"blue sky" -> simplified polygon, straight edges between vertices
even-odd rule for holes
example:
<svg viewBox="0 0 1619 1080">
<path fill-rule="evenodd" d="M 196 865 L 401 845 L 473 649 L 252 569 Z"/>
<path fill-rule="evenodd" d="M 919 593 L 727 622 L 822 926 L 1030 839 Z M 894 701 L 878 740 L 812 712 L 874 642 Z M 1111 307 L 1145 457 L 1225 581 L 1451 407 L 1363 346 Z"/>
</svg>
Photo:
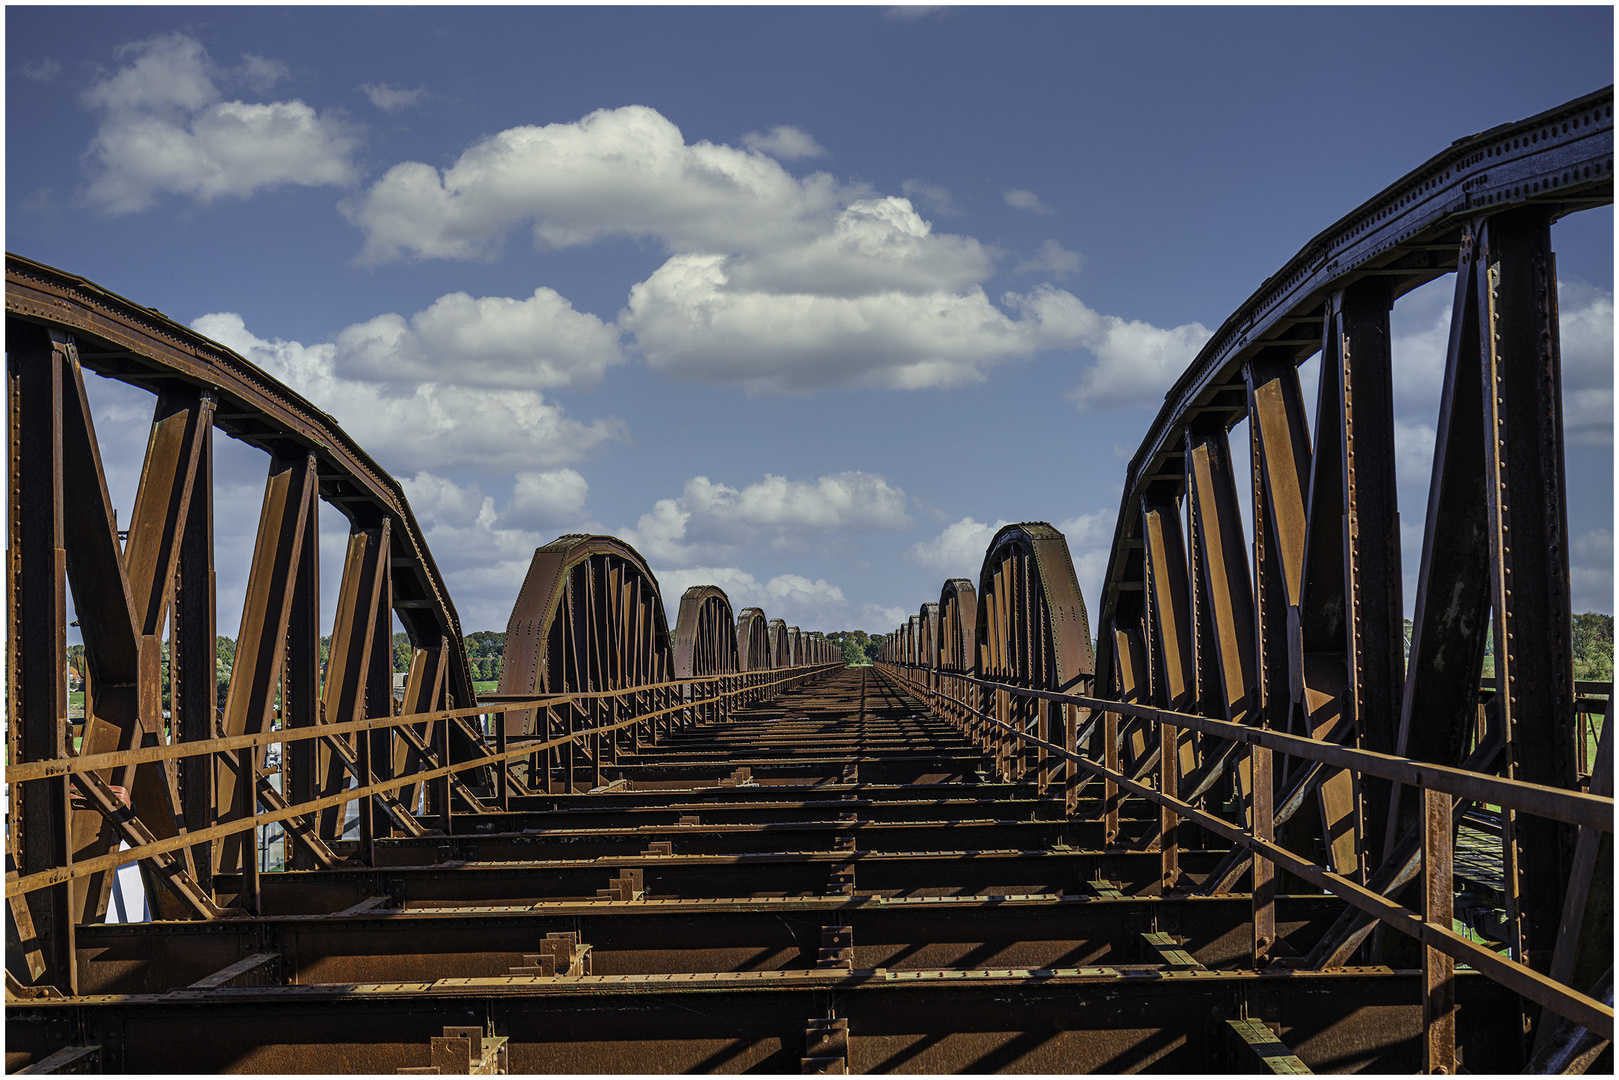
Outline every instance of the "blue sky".
<svg viewBox="0 0 1619 1080">
<path fill-rule="evenodd" d="M 1532 114 L 1613 82 L 1612 8 L 1578 8 L 7 8 L 7 249 L 82 275 L 219 339 L 326 407 L 406 488 L 467 629 L 503 629 L 533 548 L 566 531 L 612 532 L 647 556 L 669 599 L 703 581 L 804 629 L 888 631 L 954 576 L 973 577 L 997 522 L 1046 519 L 1066 531 L 1087 602 L 1094 604 L 1127 462 L 1170 383 L 1212 329 L 1315 233 L 1459 137 Z M 1556 225 L 1563 312 L 1575 610 L 1613 611 L 1612 212 L 1604 208 Z M 1448 279 L 1404 297 L 1393 314 L 1408 608 L 1415 580 L 1449 301 Z M 264 476 L 259 453 L 219 437 L 219 628 L 234 634 Z M 127 518 L 151 407 L 143 393 L 94 380 L 97 421 L 115 499 Z M 344 523 L 323 514 L 324 587 L 335 593 Z"/>
</svg>

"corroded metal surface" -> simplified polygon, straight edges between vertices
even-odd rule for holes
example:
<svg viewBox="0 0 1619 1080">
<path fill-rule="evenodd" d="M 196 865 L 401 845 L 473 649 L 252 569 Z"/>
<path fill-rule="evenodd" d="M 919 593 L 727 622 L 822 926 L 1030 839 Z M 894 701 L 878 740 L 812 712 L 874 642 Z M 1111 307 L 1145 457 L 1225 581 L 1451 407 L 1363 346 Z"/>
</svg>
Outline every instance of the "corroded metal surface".
<svg viewBox="0 0 1619 1080">
<path fill-rule="evenodd" d="M 1019 531 L 1041 536 L 1050 526 L 1009 526 L 989 549 L 978 585 L 978 665 L 916 651 L 916 619 L 888 636 L 881 667 L 991 753 L 1002 780 L 1072 769 L 1100 783 L 1107 841 L 1160 854 L 1163 889 L 1249 893 L 1252 964 L 1331 970 L 1355 958 L 1421 969 L 1424 1071 L 1454 1071 L 1458 1056 L 1455 966 L 1465 963 L 1522 996 L 1527 1049 L 1578 1045 L 1568 1058 L 1588 1064 L 1612 1033 L 1611 970 L 1611 913 L 1612 876 L 1591 873 L 1613 841 L 1607 728 L 1589 768 L 1587 741 L 1612 685 L 1577 688 L 1573 678 L 1553 220 L 1612 201 L 1612 88 L 1456 143 L 1314 239 L 1227 320 L 1173 387 L 1130 466 L 1102 595 L 1095 667 L 1054 681 L 1065 648 L 1055 610 L 1067 601 L 1067 579 L 996 551 Z M 1408 658 L 1404 638 L 1388 312 L 1397 296 L 1452 270 L 1457 282 Z M 1281 944 L 1275 921 L 1280 888 L 1321 888 L 1345 903 L 1338 921 L 1312 948 L 1295 956 Z M 1230 840 L 1233 850 L 1205 882 L 1187 880 L 1184 845 L 1191 836 Z M 1482 853 L 1477 832 L 1468 836 L 1466 881 L 1457 882 L 1456 829 L 1473 807 L 1504 810 Z M 1155 803 L 1158 821 L 1145 841 L 1125 835 L 1119 809 L 1128 794 Z M 1316 417 L 1306 417 L 1298 366 L 1320 356 Z M 1229 433 L 1246 420 L 1249 472 L 1236 474 Z M 1483 944 L 1457 932 L 1459 885 Z M 1482 678 L 1487 630 L 1496 644 L 1494 678 Z M 1052 721 L 1073 714 L 1077 733 Z"/>
</svg>

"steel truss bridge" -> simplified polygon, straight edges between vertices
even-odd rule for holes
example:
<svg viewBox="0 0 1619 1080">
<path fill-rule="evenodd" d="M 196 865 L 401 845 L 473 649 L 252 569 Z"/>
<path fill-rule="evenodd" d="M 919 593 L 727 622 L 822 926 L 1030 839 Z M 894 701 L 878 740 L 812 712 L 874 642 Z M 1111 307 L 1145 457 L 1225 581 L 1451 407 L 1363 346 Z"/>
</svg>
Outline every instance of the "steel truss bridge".
<svg viewBox="0 0 1619 1080">
<path fill-rule="evenodd" d="M 210 340 L 81 278 L 8 254 L 6 266 L 8 423 L 6 1071 L 212 1072 L 1551 1071 L 1612 1070 L 1612 760 L 1606 716 L 1612 686 L 1573 680 L 1553 221 L 1612 201 L 1612 88 L 1457 142 L 1314 238 L 1227 320 L 1171 390 L 1129 467 L 1103 592 L 1087 610 L 1061 533 L 1040 522 L 1002 528 L 976 580 L 952 579 L 885 643 L 876 668 L 845 668 L 834 645 L 701 586 L 683 594 L 673 621 L 645 560 L 614 537 L 568 535 L 537 551 L 512 610 L 498 694 L 475 694 L 454 605 L 399 485 L 315 405 Z M 1447 272 L 1457 283 L 1408 659 L 1403 638 L 1388 319 L 1395 298 Z M 212 431 L 264 450 L 269 469 L 227 692 L 216 691 Z M 156 400 L 139 490 L 123 531 L 109 499 L 83 372 L 149 389 Z M 320 658 L 318 517 L 324 506 L 351 526 L 327 659 Z M 106 923 L 117 868 L 139 867 L 153 919 Z M 86 658 L 83 719 L 71 715 L 67 680 L 70 591 Z M 410 666 L 396 695 L 390 636 L 396 619 L 410 639 Z M 1321 356 L 1315 420 L 1308 423 L 1297 367 Z M 1228 433 L 1246 418 L 1252 470 L 1235 475 Z M 285 868 L 266 870 L 257 852 L 268 830 L 283 836 Z M 1480 678 L 1492 628 L 1495 676 Z"/>
</svg>

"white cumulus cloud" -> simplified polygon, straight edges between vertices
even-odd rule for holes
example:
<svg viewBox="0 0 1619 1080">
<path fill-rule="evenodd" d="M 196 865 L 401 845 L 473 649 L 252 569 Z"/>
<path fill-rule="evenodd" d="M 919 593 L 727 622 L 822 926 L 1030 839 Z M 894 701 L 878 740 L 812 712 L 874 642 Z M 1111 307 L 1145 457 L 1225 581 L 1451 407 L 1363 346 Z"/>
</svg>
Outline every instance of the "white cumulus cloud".
<svg viewBox="0 0 1619 1080">
<path fill-rule="evenodd" d="M 649 279 L 635 286 L 619 324 L 634 335 L 637 347 L 652 368 L 672 377 L 710 382 L 739 382 L 751 388 L 793 392 L 851 383 L 909 389 L 952 386 L 982 380 L 985 368 L 1033 352 L 1028 326 L 1017 323 L 994 305 L 977 285 L 958 293 L 942 292 L 918 294 L 895 291 L 853 297 L 732 290 L 725 256 L 682 256 L 670 260 Z"/>
<path fill-rule="evenodd" d="M 632 288 L 616 324 L 653 369 L 670 377 L 793 394 L 848 384 L 916 390 L 980 382 L 991 367 L 1050 349 L 1089 347 L 1105 358 L 1149 334 L 1184 334 L 1100 317 L 1070 294 L 1046 286 L 994 302 L 983 288 L 1002 252 L 973 238 L 936 231 L 908 198 L 877 195 L 864 185 L 841 185 L 824 172 L 797 179 L 766 153 L 807 152 L 814 142 L 785 126 L 743 140 L 755 149 L 686 141 L 678 127 L 650 107 L 631 106 L 594 112 L 576 122 L 512 128 L 474 143 L 446 170 L 418 162 L 401 162 L 343 208 L 365 237 L 361 260 L 491 257 L 514 227 L 528 226 L 539 248 L 563 248 L 621 235 L 655 240 L 670 254 L 662 266 Z M 1052 242 L 1025 268 L 1061 277 L 1078 269 L 1079 257 Z M 940 207 L 948 203 L 948 192 L 912 181 L 905 189 Z M 1140 362 L 1139 347 L 1122 362 Z"/>
<path fill-rule="evenodd" d="M 1101 316 L 1098 332 L 1086 339 L 1086 346 L 1097 358 L 1097 363 L 1086 371 L 1068 395 L 1080 411 L 1098 411 L 1156 405 L 1212 334 L 1197 321 L 1167 330 L 1141 321 L 1129 321 L 1113 316 Z"/>
<path fill-rule="evenodd" d="M 1565 437 L 1572 443 L 1588 445 L 1612 445 L 1614 412 L 1614 313 L 1612 292 L 1577 282 L 1559 282 L 1560 347 L 1562 364 Z"/>
<path fill-rule="evenodd" d="M 897 530 L 912 524 L 905 513 L 906 495 L 879 476 L 856 471 L 827 475 L 811 481 L 789 481 L 785 477 L 766 474 L 763 480 L 739 489 L 711 482 L 707 477 L 696 477 L 686 485 L 685 499 L 695 512 L 721 521 L 743 525 L 799 529 L 824 532 L 836 529 Z"/>
<path fill-rule="evenodd" d="M 470 258 L 492 254 L 509 229 L 530 222 L 537 247 L 562 249 L 611 235 L 653 236 L 675 251 L 756 250 L 769 245 L 808 239 L 817 233 L 816 220 L 835 211 L 839 191 L 824 172 L 797 180 L 771 157 L 705 141 L 687 146 L 678 127 L 654 110 L 640 105 L 596 111 L 576 122 L 511 128 L 477 142 L 443 172 L 427 164 L 409 161 L 392 167 L 363 194 L 346 204 L 345 211 L 366 237 L 361 261 L 380 262 L 403 256 Z"/>
<path fill-rule="evenodd" d="M 499 516 L 501 525 L 518 528 L 543 529 L 575 524 L 584 519 L 589 487 L 584 477 L 575 470 L 566 468 L 541 472 L 520 472 L 516 474 L 512 496 Z"/>
<path fill-rule="evenodd" d="M 781 160 L 792 160 L 830 156 L 828 151 L 806 132 L 794 126 L 777 125 L 766 134 L 751 131 L 742 137 L 742 141 L 748 148 Z"/>
<path fill-rule="evenodd" d="M 466 528 L 474 525 L 491 526 L 496 518 L 493 498 L 485 496 L 478 484 L 463 486 L 422 469 L 413 477 L 400 478 L 400 482 L 416 516 L 426 526 L 440 525 L 455 528 Z"/>
<path fill-rule="evenodd" d="M 944 578 L 962 577 L 976 582 L 989 543 L 998 530 L 1010 523 L 1002 519 L 992 524 L 980 523 L 969 515 L 946 527 L 933 540 L 916 543 L 906 554 L 906 558 L 926 568 L 937 571 Z"/>
<path fill-rule="evenodd" d="M 610 419 L 583 423 L 567 417 L 562 408 L 532 390 L 488 389 L 431 381 L 396 391 L 382 383 L 348 378 L 337 369 L 338 346 L 332 342 L 306 346 L 298 342 L 262 339 L 251 333 L 237 313 L 213 313 L 192 321 L 191 328 L 227 346 L 300 392 L 330 415 L 389 471 L 401 474 L 427 468 L 529 469 L 578 462 L 605 441 L 626 435 L 622 422 Z"/>
<path fill-rule="evenodd" d="M 623 362 L 618 330 L 590 314 L 576 311 L 569 302 L 550 288 L 538 288 L 530 298 L 474 297 L 462 292 L 445 295 L 407 321 L 397 314 L 386 314 L 347 328 L 337 336 L 337 370 L 347 377 L 394 383 L 448 380 L 463 385 L 535 389 L 586 388 L 598 384 L 607 366 Z"/>
<path fill-rule="evenodd" d="M 901 530 L 913 524 L 905 512 L 906 494 L 880 476 L 857 471 L 829 475 L 806 481 L 767 474 L 759 481 L 738 489 L 699 475 L 688 481 L 680 498 L 657 500 L 652 510 L 640 517 L 635 528 L 619 533 L 649 559 L 674 565 L 710 562 L 732 556 L 744 545 L 761 544 L 790 549 L 805 547 L 809 539 L 834 534 Z"/>
<path fill-rule="evenodd" d="M 917 214 L 908 199 L 887 197 L 857 200 L 837 214 L 824 233 L 802 244 L 730 259 L 726 265 L 728 283 L 734 291 L 786 295 L 808 294 L 826 298 L 856 298 L 898 292 L 920 296 L 953 294 L 973 286 L 993 272 L 993 253 L 973 238 L 934 232 L 931 225 Z"/>
<path fill-rule="evenodd" d="M 225 196 L 247 197 L 262 189 L 288 184 L 312 186 L 353 184 L 359 175 L 351 159 L 359 140 L 351 126 L 330 114 L 320 114 L 300 100 L 254 103 L 223 99 L 214 79 L 218 72 L 199 41 L 175 32 L 121 47 L 116 54 L 126 66 L 82 92 L 82 103 L 102 116 L 86 155 L 92 174 L 86 197 L 110 215 L 145 210 L 163 193 L 185 196 L 206 203 Z M 284 74 L 285 67 L 261 57 L 247 57 L 240 79 L 265 87 Z"/>
</svg>

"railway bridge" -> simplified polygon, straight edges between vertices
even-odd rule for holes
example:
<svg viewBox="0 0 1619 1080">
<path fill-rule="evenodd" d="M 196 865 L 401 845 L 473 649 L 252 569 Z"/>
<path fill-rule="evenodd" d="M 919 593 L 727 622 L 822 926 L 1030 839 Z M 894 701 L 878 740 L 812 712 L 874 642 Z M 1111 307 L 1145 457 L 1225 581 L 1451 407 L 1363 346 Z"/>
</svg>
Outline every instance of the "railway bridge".
<svg viewBox="0 0 1619 1080">
<path fill-rule="evenodd" d="M 1573 679 L 1553 220 L 1612 202 L 1612 88 L 1452 144 L 1312 239 L 1224 323 L 1172 389 L 1129 466 L 1102 594 L 1082 597 L 1063 535 L 1038 521 L 1006 526 L 989 544 L 978 580 L 950 579 L 885 641 L 876 666 L 847 667 L 834 644 L 702 585 L 666 598 L 639 553 L 612 536 L 566 535 L 537 551 L 512 607 L 498 692 L 476 693 L 454 604 L 400 486 L 318 407 L 216 343 L 91 282 L 8 254 L 6 1071 L 344 1072 L 1611 1071 L 1613 758 L 1605 718 L 1612 687 Z M 1456 290 L 1408 656 L 1403 633 L 1387 317 L 1398 295 L 1453 272 Z M 268 470 L 228 690 L 216 692 L 212 432 L 263 450 Z M 112 508 L 85 386 L 86 371 L 150 390 L 155 404 L 140 486 L 124 530 Z M 318 521 L 323 510 L 350 523 L 334 625 L 321 626 Z M 83 717 L 71 716 L 66 678 L 70 592 L 86 655 Z M 141 879 L 152 918 L 108 923 L 122 870 Z M 1246 418 L 1251 469 L 1234 472 L 1229 433 Z M 1297 369 L 1321 356 L 1313 422 Z M 393 621 L 409 636 L 409 670 L 393 670 Z M 271 870 L 258 853 L 272 835 L 286 856 Z"/>
</svg>

